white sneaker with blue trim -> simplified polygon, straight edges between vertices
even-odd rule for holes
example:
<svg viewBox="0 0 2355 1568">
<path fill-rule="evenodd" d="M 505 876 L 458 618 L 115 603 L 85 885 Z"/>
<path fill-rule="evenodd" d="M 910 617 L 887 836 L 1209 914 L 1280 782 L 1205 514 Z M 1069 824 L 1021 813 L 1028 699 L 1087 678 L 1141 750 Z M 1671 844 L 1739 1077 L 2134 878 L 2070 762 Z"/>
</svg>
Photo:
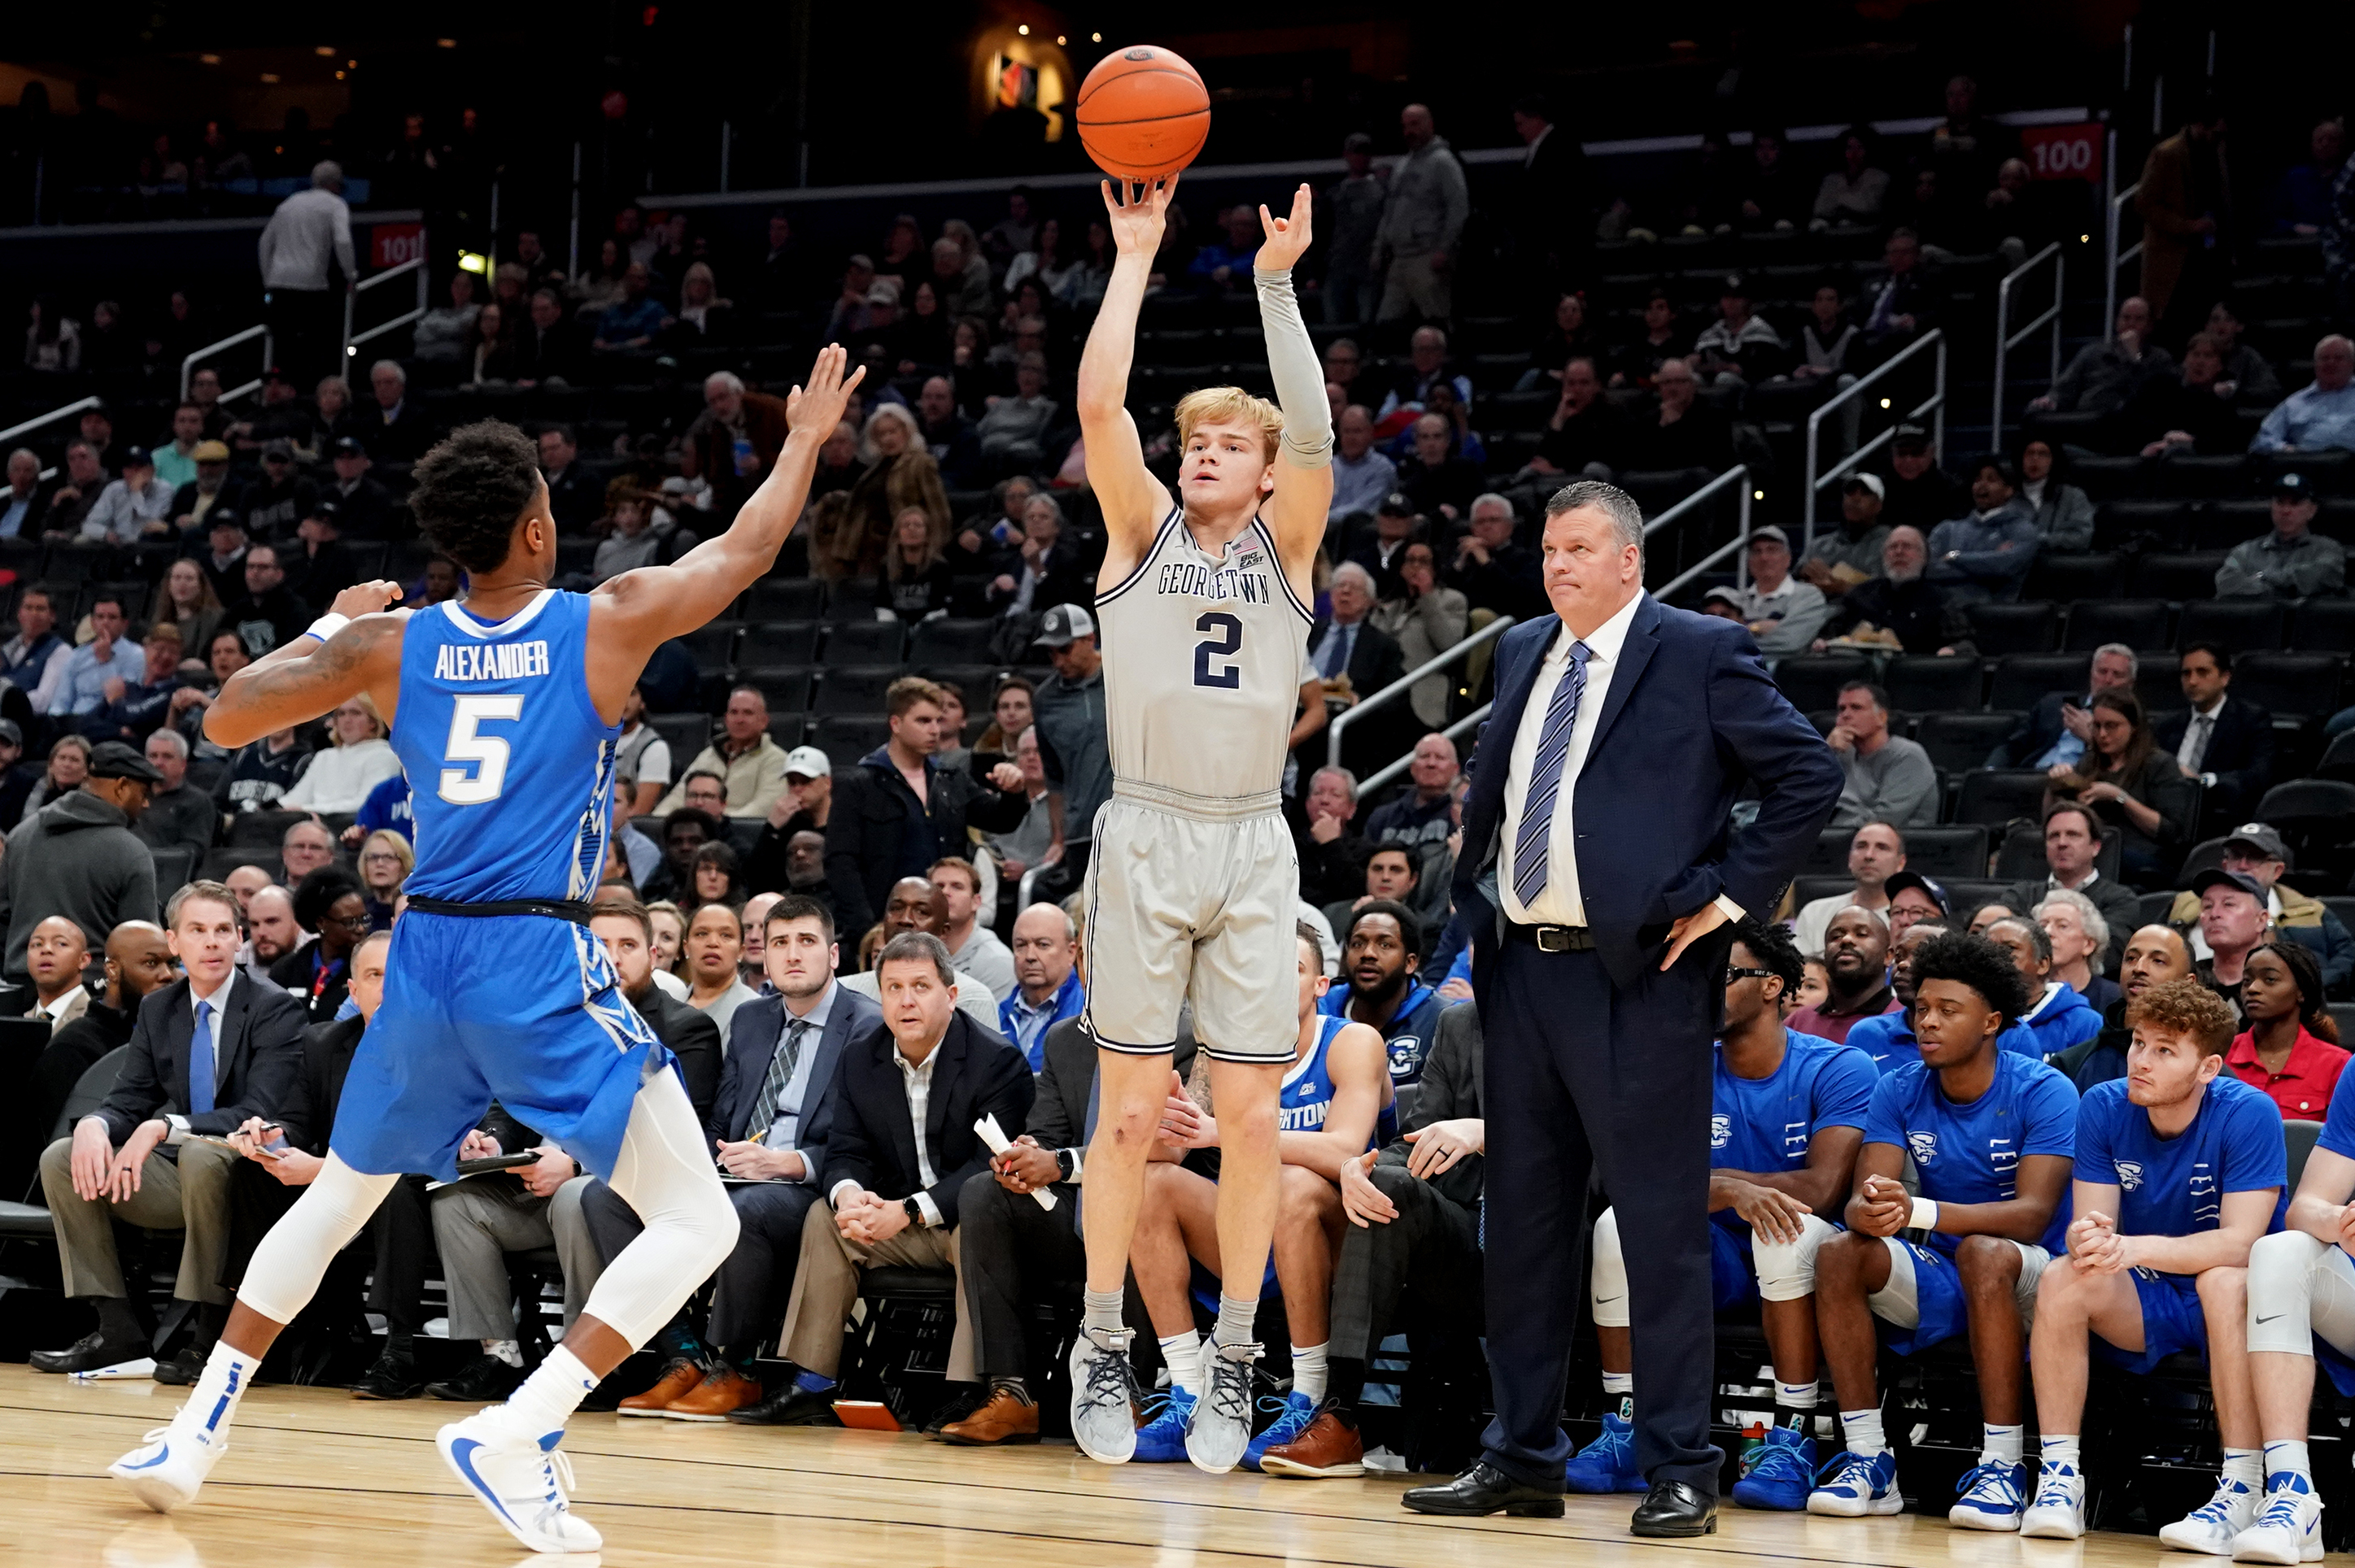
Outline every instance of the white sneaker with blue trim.
<svg viewBox="0 0 2355 1568">
<path fill-rule="evenodd" d="M 493 1407 L 439 1429 L 436 1447 L 453 1473 L 517 1541 L 535 1551 L 552 1554 L 599 1551 L 602 1539 L 595 1529 L 570 1512 L 569 1492 L 574 1484 L 569 1460 L 559 1447 L 561 1429 L 536 1440 L 513 1436 L 499 1416 L 500 1407 Z"/>
<path fill-rule="evenodd" d="M 2046 1539 L 2079 1539 L 2085 1533 L 2083 1478 L 2074 1465 L 2048 1459 L 2041 1464 L 2035 1496 L 2018 1523 L 2020 1535 Z"/>
<path fill-rule="evenodd" d="M 2254 1522 L 2263 1502 L 2262 1493 L 2244 1482 L 2225 1478 L 2210 1501 L 2186 1517 L 2161 1529 L 2158 1539 L 2168 1547 L 2207 1554 L 2230 1556 L 2236 1538 Z"/>
<path fill-rule="evenodd" d="M 1955 1527 L 1994 1531 L 2017 1531 L 2024 1510 L 2029 1478 L 2025 1463 L 1983 1462 L 1964 1475 L 1957 1487 L 1958 1501 L 1949 1510 L 1949 1522 Z"/>
</svg>

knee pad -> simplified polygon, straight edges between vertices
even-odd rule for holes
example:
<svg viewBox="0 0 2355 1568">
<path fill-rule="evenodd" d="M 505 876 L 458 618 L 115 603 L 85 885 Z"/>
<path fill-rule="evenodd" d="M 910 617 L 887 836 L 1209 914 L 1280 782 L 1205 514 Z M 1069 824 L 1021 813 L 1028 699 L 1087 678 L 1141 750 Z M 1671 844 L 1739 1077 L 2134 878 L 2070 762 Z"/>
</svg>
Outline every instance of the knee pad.
<svg viewBox="0 0 2355 1568">
<path fill-rule="evenodd" d="M 1591 1293 L 1593 1320 L 1598 1327 L 1629 1327 L 1628 1280 L 1615 1221 L 1615 1210 L 1605 1210 L 1594 1224 Z"/>
<path fill-rule="evenodd" d="M 1805 1298 L 1814 1294 L 1817 1255 L 1824 1241 L 1838 1232 L 1827 1222 L 1812 1214 L 1803 1217 L 1798 1240 L 1784 1245 L 1753 1236 L 1753 1252 L 1761 1298 L 1766 1301 L 1786 1301 Z"/>
<path fill-rule="evenodd" d="M 2260 1238 L 2252 1248 L 2247 1272 L 2247 1317 L 2249 1350 L 2311 1355 L 2312 1301 L 2319 1266 L 2332 1249 L 2317 1238 L 2299 1231 L 2285 1231 Z"/>
</svg>

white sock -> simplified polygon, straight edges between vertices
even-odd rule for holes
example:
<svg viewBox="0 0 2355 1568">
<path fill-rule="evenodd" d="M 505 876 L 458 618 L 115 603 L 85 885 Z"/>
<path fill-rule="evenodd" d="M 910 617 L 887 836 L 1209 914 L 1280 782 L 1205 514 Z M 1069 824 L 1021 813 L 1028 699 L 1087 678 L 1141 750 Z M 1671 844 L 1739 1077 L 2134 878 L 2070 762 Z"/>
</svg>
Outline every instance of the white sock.
<svg viewBox="0 0 2355 1568">
<path fill-rule="evenodd" d="M 1983 1445 L 1980 1464 L 2015 1465 L 2021 1462 L 2024 1446 L 2024 1424 L 2001 1425 L 1983 1424 Z"/>
<path fill-rule="evenodd" d="M 1172 1386 L 1198 1393 L 1201 1392 L 1201 1369 L 1202 1343 L 1199 1331 L 1189 1329 L 1179 1334 L 1160 1338 L 1159 1343 L 1163 1359 L 1169 1372 Z"/>
<path fill-rule="evenodd" d="M 518 1341 L 511 1340 L 485 1340 L 479 1342 L 485 1355 L 502 1361 L 514 1369 L 522 1369 L 524 1362 Z"/>
<path fill-rule="evenodd" d="M 544 1441 L 549 1434 L 559 1433 L 598 1380 L 572 1352 L 559 1344 L 499 1410 L 510 1429 L 535 1441 Z"/>
<path fill-rule="evenodd" d="M 224 1439 L 236 1407 L 258 1371 L 261 1361 L 217 1340 L 182 1412 L 193 1435 L 209 1446 L 218 1446 Z"/>
<path fill-rule="evenodd" d="M 2043 1463 L 2066 1465 L 2073 1469 L 2081 1469 L 2080 1437 L 2075 1435 L 2048 1435 L 2042 1436 L 2041 1443 L 2041 1458 Z"/>
<path fill-rule="evenodd" d="M 1632 1397 L 1634 1383 L 1632 1372 L 1613 1372 L 1605 1371 L 1602 1375 L 1604 1393 L 1614 1404 L 1617 1415 L 1624 1422 L 1632 1422 Z"/>
<path fill-rule="evenodd" d="M 2267 1441 L 2264 1446 L 2264 1463 L 2268 1489 L 2275 1479 L 2285 1475 L 2293 1475 L 2302 1478 L 2307 1490 L 2312 1490 L 2312 1470 L 2307 1444 L 2302 1440 Z"/>
<path fill-rule="evenodd" d="M 1240 1300 L 1229 1297 L 1221 1290 L 1212 1342 L 1222 1347 L 1253 1344 L 1254 1323 L 1258 1308 L 1258 1299 Z"/>
<path fill-rule="evenodd" d="M 1328 1378 L 1328 1341 L 1307 1347 L 1293 1346 L 1294 1392 L 1304 1396 L 1313 1404 L 1321 1402 L 1327 1390 Z"/>
<path fill-rule="evenodd" d="M 2264 1450 L 2226 1447 L 2223 1451 L 2222 1478 L 2227 1481 L 2236 1481 L 2254 1490 L 2263 1490 L 2264 1478 Z"/>
<path fill-rule="evenodd" d="M 1877 1408 L 1853 1412 L 1841 1412 L 1839 1416 L 1849 1451 L 1870 1458 L 1890 1451 L 1883 1431 L 1881 1412 Z"/>
</svg>

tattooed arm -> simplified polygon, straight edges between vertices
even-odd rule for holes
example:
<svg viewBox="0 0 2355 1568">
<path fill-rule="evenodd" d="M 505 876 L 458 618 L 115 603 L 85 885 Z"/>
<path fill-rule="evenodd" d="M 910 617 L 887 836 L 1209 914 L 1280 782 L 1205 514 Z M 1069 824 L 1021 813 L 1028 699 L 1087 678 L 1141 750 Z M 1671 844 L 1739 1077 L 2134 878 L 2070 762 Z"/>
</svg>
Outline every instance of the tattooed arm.
<svg viewBox="0 0 2355 1568">
<path fill-rule="evenodd" d="M 409 611 L 384 609 L 401 590 L 391 581 L 377 581 L 348 588 L 337 595 L 330 612 L 351 619 L 325 642 L 308 632 L 230 675 L 205 718 L 205 735 L 217 745 L 234 747 L 326 714 L 354 695 L 368 694 L 389 726 L 393 722 L 398 696 L 402 631 Z"/>
</svg>

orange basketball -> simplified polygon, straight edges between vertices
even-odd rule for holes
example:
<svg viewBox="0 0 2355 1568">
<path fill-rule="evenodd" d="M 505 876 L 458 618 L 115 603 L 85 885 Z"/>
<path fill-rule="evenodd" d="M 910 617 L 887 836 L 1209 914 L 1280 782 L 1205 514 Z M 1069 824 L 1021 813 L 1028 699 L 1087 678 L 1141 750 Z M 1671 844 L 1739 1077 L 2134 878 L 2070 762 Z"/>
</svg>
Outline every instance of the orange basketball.
<svg viewBox="0 0 2355 1568">
<path fill-rule="evenodd" d="M 1140 45 L 1118 51 L 1099 62 L 1082 82 L 1075 106 L 1079 137 L 1092 161 L 1108 175 L 1126 181 L 1147 182 L 1175 174 L 1191 163 L 1201 152 L 1209 128 L 1209 100 L 1200 76 L 1188 63 L 1166 48 Z"/>
</svg>

